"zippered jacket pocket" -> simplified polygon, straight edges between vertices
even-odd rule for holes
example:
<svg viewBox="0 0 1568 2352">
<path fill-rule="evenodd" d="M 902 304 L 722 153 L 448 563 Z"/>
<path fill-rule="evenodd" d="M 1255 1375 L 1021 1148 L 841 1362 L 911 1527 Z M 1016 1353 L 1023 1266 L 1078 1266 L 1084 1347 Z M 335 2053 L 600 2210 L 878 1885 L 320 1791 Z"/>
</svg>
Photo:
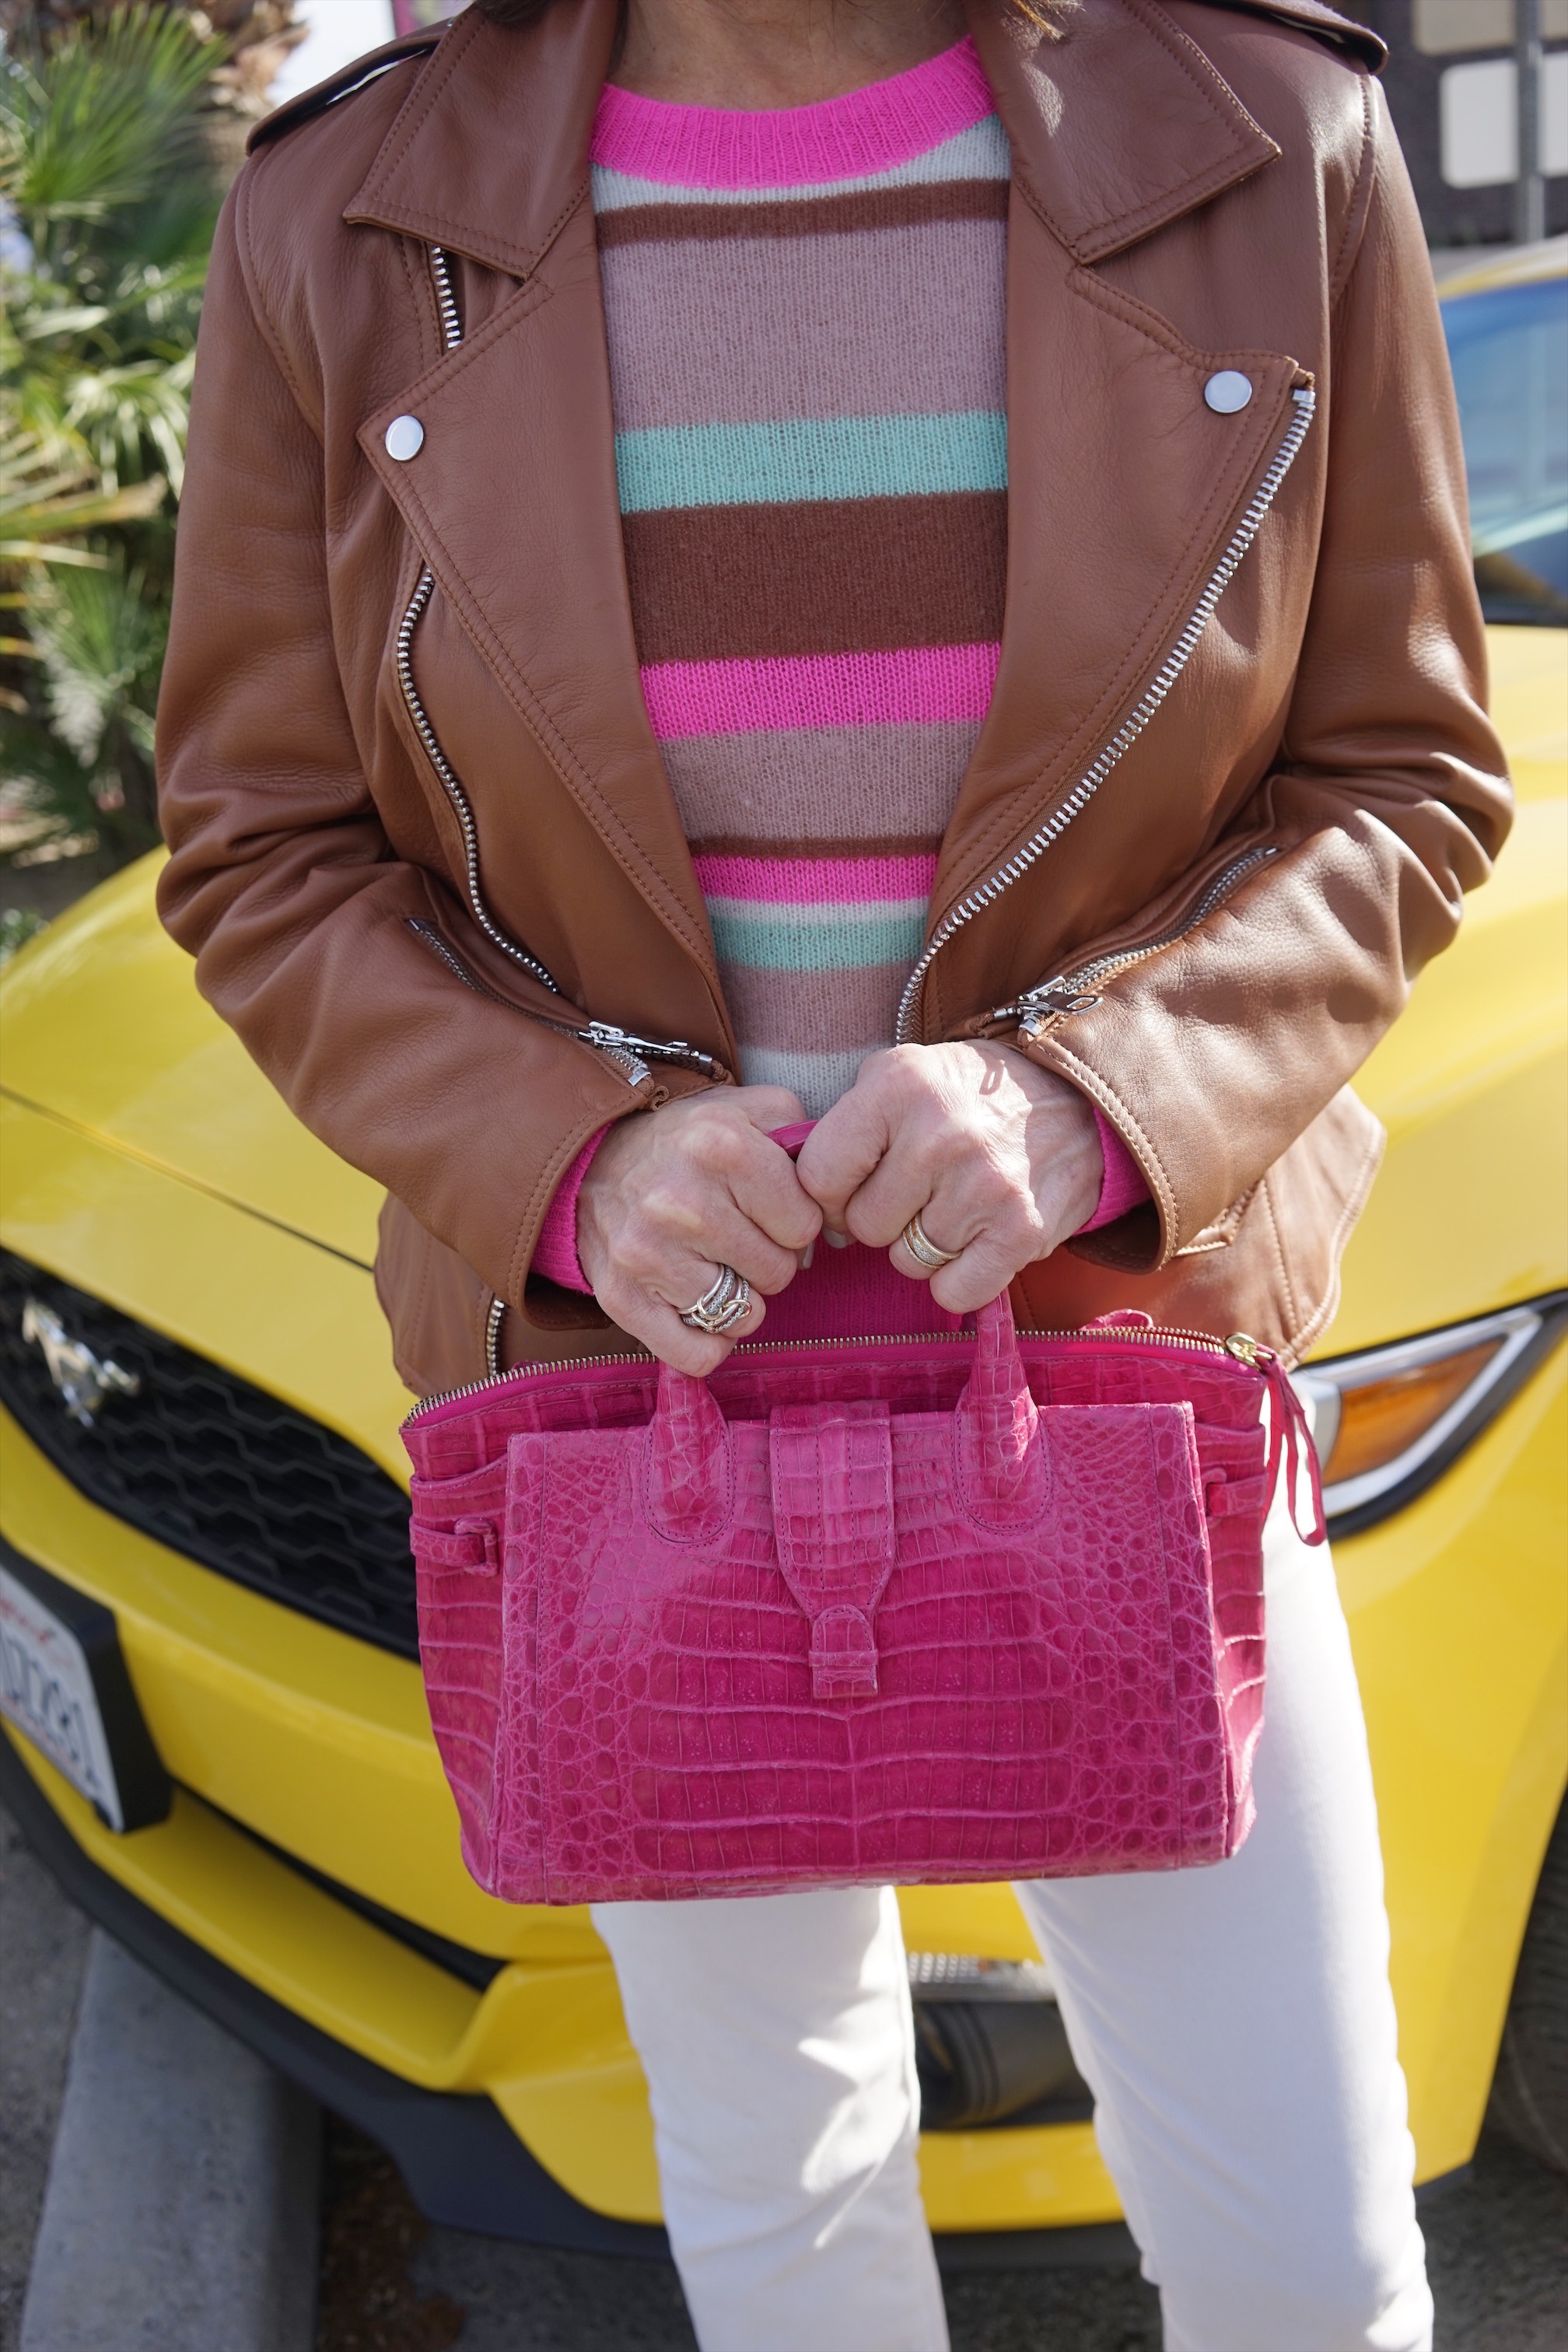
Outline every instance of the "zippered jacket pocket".
<svg viewBox="0 0 1568 2352">
<path fill-rule="evenodd" d="M 1122 973 L 1182 943 L 1231 898 L 1237 890 L 1283 853 L 1279 844 L 1263 842 L 1227 857 L 1216 870 L 1205 876 L 1180 910 L 1163 919 L 1152 933 L 1130 938 L 1074 963 L 1016 997 L 991 1009 L 972 1025 L 970 1034 L 995 1034 L 1016 1023 L 1020 1043 L 1038 1043 L 1064 1021 L 1094 1010 L 1101 1003 L 1105 987 Z"/>
<path fill-rule="evenodd" d="M 409 917 L 408 928 L 457 982 L 477 994 L 597 1051 L 625 1076 L 628 1085 L 637 1088 L 653 1076 L 655 1065 L 680 1065 L 716 1083 L 728 1083 L 729 1074 L 715 1057 L 683 1040 L 653 1040 L 611 1024 L 583 1016 L 557 990 L 558 1013 L 535 1010 L 496 988 L 481 976 L 432 920 Z"/>
</svg>

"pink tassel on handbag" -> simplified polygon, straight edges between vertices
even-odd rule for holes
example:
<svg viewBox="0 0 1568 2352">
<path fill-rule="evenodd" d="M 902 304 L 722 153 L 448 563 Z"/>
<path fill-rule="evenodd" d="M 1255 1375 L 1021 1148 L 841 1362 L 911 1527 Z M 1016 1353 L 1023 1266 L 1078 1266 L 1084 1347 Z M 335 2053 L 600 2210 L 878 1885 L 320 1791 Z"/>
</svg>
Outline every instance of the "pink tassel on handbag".
<svg viewBox="0 0 1568 2352">
<path fill-rule="evenodd" d="M 752 1893 L 824 1884 L 988 1880 L 1174 1868 L 1218 1861 L 1237 1850 L 1254 1818 L 1249 1777 L 1263 1696 L 1262 1525 L 1280 1466 L 1296 1490 L 1301 1411 L 1277 1360 L 1252 1341 L 1156 1331 L 1144 1317 L 1113 1317 L 1079 1333 L 1017 1338 L 1005 1296 L 980 1313 L 974 1333 L 742 1347 L 705 1382 L 636 1357 L 522 1370 L 416 1411 L 408 1423 L 422 1656 L 434 1729 L 460 1815 L 465 1861 L 479 1885 L 507 1901 L 557 1904 Z"/>
</svg>

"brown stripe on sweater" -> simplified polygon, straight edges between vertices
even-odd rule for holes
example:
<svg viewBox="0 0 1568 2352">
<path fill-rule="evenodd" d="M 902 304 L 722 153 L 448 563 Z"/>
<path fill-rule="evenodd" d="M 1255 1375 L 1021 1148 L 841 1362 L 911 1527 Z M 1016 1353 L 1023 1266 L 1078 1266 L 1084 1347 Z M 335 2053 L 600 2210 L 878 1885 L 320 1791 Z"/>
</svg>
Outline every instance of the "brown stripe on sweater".
<svg viewBox="0 0 1568 2352">
<path fill-rule="evenodd" d="M 662 204 L 618 207 L 597 216 L 596 232 L 601 249 L 639 243 L 714 242 L 860 233 L 953 221 L 1006 220 L 1009 189 L 1006 180 L 947 181 L 795 200 L 733 204 Z"/>
<path fill-rule="evenodd" d="M 622 527 L 640 662 L 768 657 L 996 641 L 1001 634 L 1005 591 L 1006 498 L 1001 490 L 852 500 L 665 509 L 625 515 Z"/>
<path fill-rule="evenodd" d="M 940 855 L 942 835 L 910 834 L 822 837 L 788 837 L 729 834 L 690 838 L 689 845 L 693 856 L 747 857 L 790 861 L 858 860 Z"/>
</svg>

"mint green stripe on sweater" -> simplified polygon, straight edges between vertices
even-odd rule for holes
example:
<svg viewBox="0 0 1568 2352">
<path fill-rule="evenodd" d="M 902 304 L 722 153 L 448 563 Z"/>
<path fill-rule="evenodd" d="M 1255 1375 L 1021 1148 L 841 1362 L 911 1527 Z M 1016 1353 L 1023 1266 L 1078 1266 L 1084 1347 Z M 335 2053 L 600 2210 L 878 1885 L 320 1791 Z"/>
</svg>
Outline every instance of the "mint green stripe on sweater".
<svg viewBox="0 0 1568 2352">
<path fill-rule="evenodd" d="M 710 898 L 707 904 L 718 954 L 723 962 L 762 970 L 811 973 L 829 972 L 851 967 L 910 964 L 918 957 L 923 941 L 926 902 L 885 902 L 881 908 L 851 911 L 788 907 L 764 911 L 752 901 L 743 912 L 729 910 L 737 904 Z"/>
<path fill-rule="evenodd" d="M 668 509 L 1005 490 L 1007 487 L 1005 416 L 998 412 L 972 412 L 929 415 L 887 415 L 647 428 L 615 436 L 620 511 L 629 513 Z"/>
</svg>

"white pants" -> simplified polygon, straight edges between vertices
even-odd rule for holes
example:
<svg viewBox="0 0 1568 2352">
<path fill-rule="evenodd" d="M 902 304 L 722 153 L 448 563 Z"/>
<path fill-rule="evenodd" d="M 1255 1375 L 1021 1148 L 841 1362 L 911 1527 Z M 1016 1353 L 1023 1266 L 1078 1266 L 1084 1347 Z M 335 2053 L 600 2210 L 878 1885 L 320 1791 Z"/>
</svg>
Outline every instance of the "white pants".
<svg viewBox="0 0 1568 2352">
<path fill-rule="evenodd" d="M 1257 1825 L 1234 1861 L 1188 1872 L 1031 1884 L 1016 1890 L 1055 1979 L 1075 2058 L 1095 2093 L 1097 2137 L 1163 2306 L 1166 2352 L 1429 2352 L 1433 2315 L 1411 2187 L 1414 2154 L 1396 2049 L 1380 1853 L 1363 1723 L 1343 1617 L 1326 1549 L 1308 1550 L 1277 1511 L 1265 1539 L 1268 1651 L 1266 1722 L 1256 1765 Z M 615 1959 L 630 2031 L 648 2078 L 667 2224 L 702 2352 L 946 2352 L 947 2328 L 915 2168 L 919 2103 L 903 1942 L 892 1890 L 833 1889 L 761 1898 L 596 1906 L 593 1916 Z"/>
</svg>

